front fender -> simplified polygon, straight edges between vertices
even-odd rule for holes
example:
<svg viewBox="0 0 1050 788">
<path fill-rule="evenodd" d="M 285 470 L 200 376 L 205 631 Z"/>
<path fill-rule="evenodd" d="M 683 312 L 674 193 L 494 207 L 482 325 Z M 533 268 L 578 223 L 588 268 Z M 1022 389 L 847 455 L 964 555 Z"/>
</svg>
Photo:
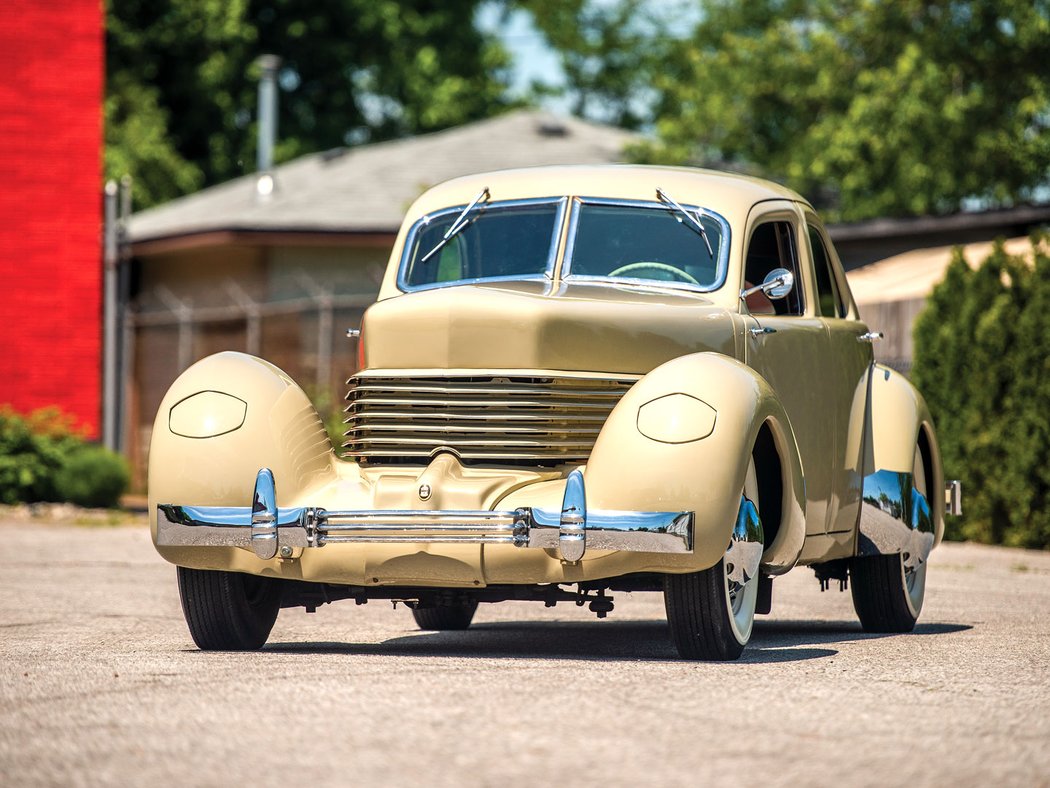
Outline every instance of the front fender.
<svg viewBox="0 0 1050 788">
<path fill-rule="evenodd" d="M 238 352 L 224 352 L 204 358 L 183 372 L 171 386 L 160 405 L 152 432 L 149 458 L 148 493 L 152 536 L 156 544 L 157 503 L 189 503 L 200 506 L 239 506 L 251 501 L 256 474 L 263 466 L 271 469 L 277 481 L 277 494 L 283 506 L 303 505 L 311 499 L 311 493 L 336 479 L 334 452 L 318 414 L 300 387 L 278 368 L 261 359 Z M 179 564 L 180 550 L 188 560 L 187 548 L 157 547 L 165 558 Z"/>
<path fill-rule="evenodd" d="M 654 369 L 631 388 L 615 407 L 598 436 L 585 471 L 589 507 L 600 509 L 651 511 L 689 510 L 695 512 L 693 569 L 713 566 L 725 553 L 737 514 L 749 460 L 760 431 L 765 427 L 771 431 L 779 459 L 782 495 L 780 523 L 766 529 L 776 537 L 764 547 L 762 570 L 773 575 L 789 570 L 799 558 L 805 537 L 805 501 L 804 482 L 797 448 L 788 418 L 770 385 L 750 368 L 730 357 L 714 353 L 699 353 L 677 358 Z M 640 407 L 673 394 L 682 394 L 700 401 L 713 411 L 713 421 L 697 427 L 697 420 L 667 415 L 660 426 L 660 440 L 645 436 L 639 423 Z M 709 435 L 692 439 L 709 427 Z"/>
</svg>

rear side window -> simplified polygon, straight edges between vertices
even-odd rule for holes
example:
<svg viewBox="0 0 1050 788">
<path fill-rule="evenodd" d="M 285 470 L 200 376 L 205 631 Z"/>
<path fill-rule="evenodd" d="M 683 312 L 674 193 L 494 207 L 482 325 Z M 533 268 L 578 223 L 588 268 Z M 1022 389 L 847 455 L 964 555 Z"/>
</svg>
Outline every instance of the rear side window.
<svg viewBox="0 0 1050 788">
<path fill-rule="evenodd" d="M 808 225 L 808 235 L 812 253 L 818 294 L 820 315 L 827 317 L 844 317 L 846 313 L 842 300 L 838 292 L 831 266 L 831 261 L 821 235 L 815 227 Z"/>
<path fill-rule="evenodd" d="M 758 293 L 747 299 L 748 309 L 754 314 L 798 315 L 804 314 L 803 281 L 800 272 L 795 230 L 791 222 L 785 221 L 765 222 L 754 229 L 750 240 L 745 265 L 745 289 L 762 283 L 769 272 L 777 268 L 784 268 L 792 272 L 795 278 L 794 287 L 785 298 L 773 301 Z"/>
</svg>

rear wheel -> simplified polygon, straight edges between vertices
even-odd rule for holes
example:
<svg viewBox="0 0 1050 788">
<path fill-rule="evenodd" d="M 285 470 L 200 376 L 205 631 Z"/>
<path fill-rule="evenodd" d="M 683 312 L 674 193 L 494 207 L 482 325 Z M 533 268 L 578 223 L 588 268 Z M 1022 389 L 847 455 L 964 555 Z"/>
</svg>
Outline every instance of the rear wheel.
<svg viewBox="0 0 1050 788">
<path fill-rule="evenodd" d="M 413 609 L 412 613 L 416 623 L 420 629 L 433 631 L 462 630 L 469 628 L 478 605 L 477 601 L 472 601 L 457 604 Z"/>
<path fill-rule="evenodd" d="M 907 632 L 913 629 L 921 610 L 924 598 L 927 564 L 910 561 L 902 554 L 856 557 L 850 560 L 851 591 L 855 610 L 865 631 L 874 632 Z M 918 492 L 928 498 L 924 464 L 920 450 L 916 446 L 913 467 L 913 483 Z"/>
<path fill-rule="evenodd" d="M 716 565 L 700 572 L 665 576 L 664 592 L 667 615 L 672 640 L 680 656 L 686 659 L 714 661 L 735 660 L 741 655 L 750 637 L 756 608 L 759 580 L 759 567 L 763 546 L 763 535 L 757 505 L 757 478 L 753 458 L 749 464 L 735 528 L 727 552 Z"/>
<path fill-rule="evenodd" d="M 281 586 L 278 580 L 240 573 L 191 569 L 178 567 L 178 582 L 183 611 L 191 635 L 196 645 L 203 650 L 237 651 L 259 649 L 265 644 L 279 612 L 281 600 Z"/>
</svg>

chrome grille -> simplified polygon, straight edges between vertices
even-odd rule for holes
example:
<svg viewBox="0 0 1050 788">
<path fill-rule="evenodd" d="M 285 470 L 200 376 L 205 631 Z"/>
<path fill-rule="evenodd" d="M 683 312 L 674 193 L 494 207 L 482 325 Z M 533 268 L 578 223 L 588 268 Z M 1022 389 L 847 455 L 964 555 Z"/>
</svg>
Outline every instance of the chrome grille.
<svg viewBox="0 0 1050 788">
<path fill-rule="evenodd" d="M 451 450 L 463 460 L 545 464 L 585 461 L 607 416 L 636 379 L 553 376 L 496 375 L 488 376 L 454 375 L 435 377 L 380 377 L 365 375 L 349 379 L 344 456 L 366 462 L 425 462 L 442 450 Z"/>
</svg>

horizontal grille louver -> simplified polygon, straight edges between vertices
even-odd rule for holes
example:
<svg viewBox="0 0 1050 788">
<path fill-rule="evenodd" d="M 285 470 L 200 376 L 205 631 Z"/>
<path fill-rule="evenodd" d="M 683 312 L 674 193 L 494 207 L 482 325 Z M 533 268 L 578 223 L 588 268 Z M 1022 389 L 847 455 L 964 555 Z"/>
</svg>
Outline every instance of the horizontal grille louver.
<svg viewBox="0 0 1050 788">
<path fill-rule="evenodd" d="M 364 462 L 426 462 L 439 451 L 451 450 L 463 460 L 547 464 L 585 461 L 607 416 L 635 379 L 558 377 L 504 376 L 390 377 L 358 376 L 348 380 L 345 456 Z"/>
</svg>

